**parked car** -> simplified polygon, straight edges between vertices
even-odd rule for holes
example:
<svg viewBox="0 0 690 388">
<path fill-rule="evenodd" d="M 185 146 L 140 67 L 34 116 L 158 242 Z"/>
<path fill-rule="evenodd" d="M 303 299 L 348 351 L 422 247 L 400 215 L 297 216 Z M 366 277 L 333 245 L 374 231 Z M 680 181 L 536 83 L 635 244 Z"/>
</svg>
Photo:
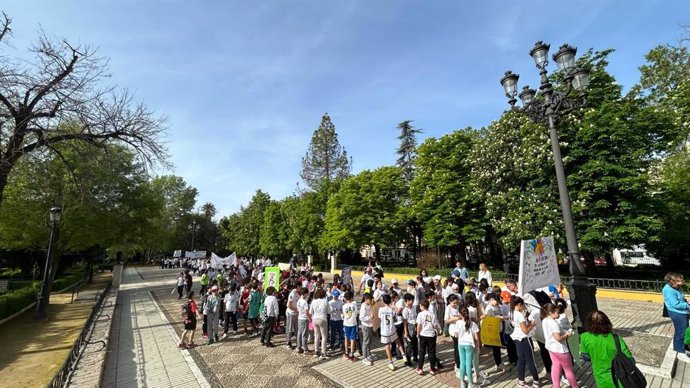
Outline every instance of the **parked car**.
<svg viewBox="0 0 690 388">
<path fill-rule="evenodd" d="M 605 258 L 603 257 L 596 257 L 595 256 L 594 261 L 595 266 L 607 266 L 607 263 Z"/>
<path fill-rule="evenodd" d="M 646 265 L 661 266 L 661 262 L 657 259 L 648 255 L 647 250 L 642 247 L 633 247 L 633 249 L 613 249 L 613 260 L 615 265 L 621 266 L 636 267 L 639 265 Z"/>
</svg>

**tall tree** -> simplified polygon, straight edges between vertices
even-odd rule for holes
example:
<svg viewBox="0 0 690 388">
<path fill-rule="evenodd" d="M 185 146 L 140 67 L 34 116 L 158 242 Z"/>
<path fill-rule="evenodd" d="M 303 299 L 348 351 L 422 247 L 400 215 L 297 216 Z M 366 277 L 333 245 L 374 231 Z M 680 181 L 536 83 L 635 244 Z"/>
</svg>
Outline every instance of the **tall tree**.
<svg viewBox="0 0 690 388">
<path fill-rule="evenodd" d="M 300 176 L 308 188 L 315 191 L 319 190 L 335 181 L 346 178 L 350 174 L 351 162 L 348 158 L 345 149 L 340 145 L 335 127 L 327 113 L 323 115 L 320 126 L 313 133 L 309 148 L 306 154 L 302 159 L 302 168 Z"/>
<path fill-rule="evenodd" d="M 417 152 L 416 134 L 420 133 L 423 131 L 412 126 L 412 120 L 406 120 L 398 124 L 397 128 L 401 131 L 398 137 L 400 144 L 396 152 L 398 156 L 396 163 L 398 167 L 402 168 L 404 178 L 409 182 L 413 179 L 414 173 L 414 163 Z"/>
<path fill-rule="evenodd" d="M 108 76 L 107 59 L 96 56 L 95 51 L 87 46 L 73 46 L 65 40 L 52 39 L 42 33 L 30 50 L 33 61 L 20 54 L 14 59 L 6 53 L 0 56 L 0 199 L 1 204 L 10 174 L 22 157 L 43 150 L 59 153 L 60 144 L 71 142 L 84 142 L 105 149 L 115 144 L 121 144 L 131 148 L 143 161 L 149 163 L 166 160 L 166 150 L 158 138 L 165 131 L 164 118 L 158 117 L 142 103 L 134 104 L 128 91 L 120 91 L 114 87 L 103 87 L 103 82 Z M 0 16 L 0 45 L 11 35 L 10 20 L 3 12 Z M 12 47 L 8 44 L 1 47 Z"/>
</svg>

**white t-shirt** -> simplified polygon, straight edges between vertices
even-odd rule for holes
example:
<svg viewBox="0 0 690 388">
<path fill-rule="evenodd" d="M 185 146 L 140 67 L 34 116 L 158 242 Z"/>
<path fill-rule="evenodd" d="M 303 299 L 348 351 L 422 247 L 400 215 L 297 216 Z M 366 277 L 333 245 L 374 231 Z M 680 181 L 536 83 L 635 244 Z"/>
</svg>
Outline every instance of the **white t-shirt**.
<svg viewBox="0 0 690 388">
<path fill-rule="evenodd" d="M 288 305 L 291 300 L 293 303 L 295 308 L 297 308 L 297 303 L 300 299 L 300 298 L 299 294 L 296 289 L 294 289 L 289 293 L 288 298 Z M 293 314 L 297 314 L 298 312 L 293 311 L 289 306 L 286 310 L 286 313 L 291 315 Z"/>
<path fill-rule="evenodd" d="M 374 290 L 373 294 L 373 298 L 374 302 L 376 302 L 380 299 L 383 294 L 386 294 L 386 291 L 383 289 L 378 289 L 378 288 Z"/>
<path fill-rule="evenodd" d="M 445 309 L 444 317 L 444 321 L 445 321 L 452 318 L 457 317 L 460 315 L 458 309 L 451 306 L 452 305 L 447 305 Z M 453 336 L 455 336 L 457 331 L 456 328 L 456 324 L 452 322 L 449 326 L 449 334 Z"/>
<path fill-rule="evenodd" d="M 357 325 L 357 307 L 354 301 L 349 303 L 345 303 L 343 306 L 344 326 L 353 327 Z"/>
<path fill-rule="evenodd" d="M 467 307 L 471 321 L 478 322 L 477 308 L 468 305 Z"/>
<path fill-rule="evenodd" d="M 466 329 L 466 322 L 463 320 L 459 320 L 456 325 L 456 331 L 454 334 L 458 340 L 458 345 L 470 345 L 474 347 L 475 345 L 474 336 L 479 332 L 479 328 L 475 322 L 471 322 L 469 330 Z"/>
<path fill-rule="evenodd" d="M 328 302 L 329 304 L 330 320 L 333 321 L 341 321 L 343 318 L 343 303 L 340 299 L 335 299 Z"/>
<path fill-rule="evenodd" d="M 235 291 L 236 292 L 227 292 L 224 298 L 225 306 L 225 311 L 233 312 L 236 311 L 238 302 L 239 300 L 239 292 Z"/>
<path fill-rule="evenodd" d="M 525 338 L 531 337 L 531 331 L 529 335 L 524 333 L 521 327 L 521 323 L 526 322 L 524 323 L 528 324 L 526 319 L 523 313 L 519 311 L 515 310 L 513 313 L 512 321 L 514 329 L 511 335 L 510 335 L 512 339 L 516 341 L 520 341 Z"/>
<path fill-rule="evenodd" d="M 404 307 L 402 314 L 402 316 L 403 320 L 409 324 L 416 324 L 417 322 L 417 315 L 416 308 L 413 306 L 409 308 L 408 307 Z"/>
<path fill-rule="evenodd" d="M 308 309 L 309 311 L 309 305 L 306 299 L 300 298 L 297 302 L 298 315 L 298 319 L 301 320 L 306 320 L 308 319 L 307 314 Z"/>
<path fill-rule="evenodd" d="M 396 313 L 395 317 L 395 321 L 394 323 L 395 325 L 399 325 L 403 323 L 402 313 L 404 310 L 404 301 L 401 297 L 395 304 L 396 310 L 397 308 L 400 312 L 401 313 Z"/>
<path fill-rule="evenodd" d="M 381 321 L 380 331 L 382 336 L 388 337 L 392 335 L 396 332 L 394 325 L 395 316 L 395 312 L 392 308 L 388 306 L 384 306 L 379 309 L 378 313 L 378 317 Z"/>
<path fill-rule="evenodd" d="M 435 327 L 438 325 L 436 320 L 436 316 L 427 310 L 424 310 L 419 313 L 416 319 L 417 325 L 421 325 L 421 329 L 419 335 L 425 337 L 435 337 L 436 335 Z"/>
<path fill-rule="evenodd" d="M 564 334 L 564 332 L 561 328 L 558 322 L 552 318 L 548 317 L 542 321 L 543 332 L 545 337 L 545 343 L 546 349 L 551 352 L 558 353 L 568 353 L 568 348 L 562 343 L 556 340 L 553 335 L 555 333 Z"/>
<path fill-rule="evenodd" d="M 362 303 L 360 307 L 359 314 L 360 322 L 362 326 L 367 327 L 373 327 L 371 320 L 371 306 L 366 303 Z"/>
<path fill-rule="evenodd" d="M 325 321 L 327 318 L 328 308 L 328 304 L 326 299 L 314 299 L 309 307 L 309 311 L 312 316 L 312 320 L 320 319 Z"/>
</svg>

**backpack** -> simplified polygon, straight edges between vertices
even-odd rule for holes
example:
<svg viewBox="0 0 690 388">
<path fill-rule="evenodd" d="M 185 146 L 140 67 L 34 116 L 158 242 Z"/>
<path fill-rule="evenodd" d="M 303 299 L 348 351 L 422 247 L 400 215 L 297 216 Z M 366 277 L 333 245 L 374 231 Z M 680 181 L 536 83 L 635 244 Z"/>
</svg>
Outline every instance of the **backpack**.
<svg viewBox="0 0 690 388">
<path fill-rule="evenodd" d="M 621 349 L 620 340 L 618 335 L 613 334 L 614 340 L 616 345 L 617 353 L 612 361 L 611 370 L 613 381 L 617 387 L 628 388 L 643 388 L 647 386 L 647 382 L 643 374 L 636 366 L 634 361 L 623 353 Z"/>
<path fill-rule="evenodd" d="M 191 306 L 190 308 L 189 302 L 185 302 L 187 303 L 182 304 L 181 309 L 182 307 L 182 313 L 185 317 L 185 319 L 191 319 L 192 315 Z"/>
<path fill-rule="evenodd" d="M 540 307 L 542 307 L 547 304 L 552 302 L 550 297 L 543 291 L 538 291 L 534 290 L 536 291 L 530 291 L 529 294 L 531 294 L 535 299 L 538 303 Z"/>
</svg>

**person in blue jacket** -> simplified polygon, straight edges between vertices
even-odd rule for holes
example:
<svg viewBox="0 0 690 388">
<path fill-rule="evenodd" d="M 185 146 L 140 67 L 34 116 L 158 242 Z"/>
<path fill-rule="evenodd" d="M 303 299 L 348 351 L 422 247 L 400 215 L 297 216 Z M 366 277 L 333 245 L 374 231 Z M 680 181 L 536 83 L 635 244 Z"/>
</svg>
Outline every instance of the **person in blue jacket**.
<svg viewBox="0 0 690 388">
<path fill-rule="evenodd" d="M 664 279 L 667 284 L 664 286 L 662 291 L 665 305 L 669 316 L 673 322 L 674 328 L 673 346 L 679 360 L 686 362 L 690 362 L 690 357 L 686 354 L 685 343 L 685 333 L 689 325 L 690 313 L 690 305 L 683 295 L 682 288 L 684 281 L 683 275 L 673 272 L 669 272 Z"/>
</svg>

